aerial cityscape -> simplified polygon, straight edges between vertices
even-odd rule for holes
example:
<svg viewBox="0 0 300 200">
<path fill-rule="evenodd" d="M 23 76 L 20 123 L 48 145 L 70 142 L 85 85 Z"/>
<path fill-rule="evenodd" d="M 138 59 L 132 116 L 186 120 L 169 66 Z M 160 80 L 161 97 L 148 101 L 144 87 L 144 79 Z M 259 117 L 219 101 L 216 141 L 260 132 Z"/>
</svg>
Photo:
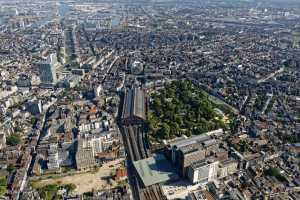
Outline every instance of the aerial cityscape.
<svg viewBox="0 0 300 200">
<path fill-rule="evenodd" d="M 0 200 L 300 200 L 300 0 L 0 0 Z"/>
</svg>

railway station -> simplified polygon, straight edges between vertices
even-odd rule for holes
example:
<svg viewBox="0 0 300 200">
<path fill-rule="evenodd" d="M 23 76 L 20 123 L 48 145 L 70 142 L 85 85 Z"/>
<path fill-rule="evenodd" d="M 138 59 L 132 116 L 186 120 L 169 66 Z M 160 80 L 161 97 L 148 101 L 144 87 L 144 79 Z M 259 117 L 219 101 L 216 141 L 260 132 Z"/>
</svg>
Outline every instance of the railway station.
<svg viewBox="0 0 300 200">
<path fill-rule="evenodd" d="M 122 115 L 122 120 L 123 124 L 129 125 L 130 124 L 141 124 L 146 120 L 145 109 L 145 93 L 142 89 L 138 88 L 135 88 L 125 91 L 124 104 Z"/>
</svg>

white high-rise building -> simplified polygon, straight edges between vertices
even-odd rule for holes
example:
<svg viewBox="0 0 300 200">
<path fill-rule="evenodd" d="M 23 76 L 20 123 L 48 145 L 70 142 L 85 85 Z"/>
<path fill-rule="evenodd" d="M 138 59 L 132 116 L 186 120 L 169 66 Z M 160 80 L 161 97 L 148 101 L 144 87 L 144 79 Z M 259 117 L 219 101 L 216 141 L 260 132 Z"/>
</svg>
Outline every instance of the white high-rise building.
<svg viewBox="0 0 300 200">
<path fill-rule="evenodd" d="M 208 162 L 204 160 L 202 161 L 200 161 L 193 164 L 188 168 L 188 177 L 189 179 L 193 184 L 198 183 L 205 183 L 213 181 L 217 179 L 218 177 L 218 169 L 219 161 L 212 162 Z"/>
<path fill-rule="evenodd" d="M 99 86 L 95 87 L 94 92 L 96 97 L 102 96 L 101 95 L 101 94 L 103 90 L 103 89 L 102 85 L 97 85 Z"/>
<path fill-rule="evenodd" d="M 50 144 L 50 147 L 48 151 L 48 162 L 47 166 L 49 170 L 54 170 L 59 168 L 58 156 L 57 145 L 58 144 Z"/>
<path fill-rule="evenodd" d="M 38 63 L 37 64 L 39 70 L 41 83 L 44 84 L 49 84 L 53 85 L 57 83 L 57 68 L 59 67 L 59 63 L 58 63 L 56 54 L 50 54 L 50 55 L 46 61 Z"/>
</svg>

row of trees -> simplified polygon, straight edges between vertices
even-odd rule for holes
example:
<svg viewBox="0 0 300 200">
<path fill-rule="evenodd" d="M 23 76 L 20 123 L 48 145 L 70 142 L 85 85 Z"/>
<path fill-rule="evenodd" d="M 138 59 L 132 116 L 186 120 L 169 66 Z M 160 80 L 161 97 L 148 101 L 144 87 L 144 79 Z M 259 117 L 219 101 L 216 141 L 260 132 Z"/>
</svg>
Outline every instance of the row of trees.
<svg viewBox="0 0 300 200">
<path fill-rule="evenodd" d="M 0 197 L 4 196 L 7 190 L 6 187 L 7 189 L 7 180 L 5 176 L 1 176 L 3 177 L 0 177 Z"/>
<path fill-rule="evenodd" d="M 192 134 L 199 134 L 219 128 L 226 128 L 226 126 L 221 119 L 222 117 L 217 114 L 214 110 L 217 106 L 213 103 L 203 91 L 193 86 L 192 82 L 186 81 L 176 81 L 165 85 L 165 87 L 157 92 L 151 95 L 150 110 L 148 118 L 148 122 L 150 133 L 153 137 L 161 139 L 167 139 L 184 134 L 188 136 Z"/>
</svg>

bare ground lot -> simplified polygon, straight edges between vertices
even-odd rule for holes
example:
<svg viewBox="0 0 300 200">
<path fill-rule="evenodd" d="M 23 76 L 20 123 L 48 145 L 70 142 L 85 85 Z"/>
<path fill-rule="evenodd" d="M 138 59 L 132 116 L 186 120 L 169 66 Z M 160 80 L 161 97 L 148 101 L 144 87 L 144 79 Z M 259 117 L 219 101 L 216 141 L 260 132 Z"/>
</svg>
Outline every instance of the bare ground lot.
<svg viewBox="0 0 300 200">
<path fill-rule="evenodd" d="M 55 178 L 41 180 L 34 183 L 35 187 L 42 187 L 49 184 L 68 184 L 72 183 L 76 185 L 76 188 L 74 192 L 76 194 L 81 194 L 85 192 L 88 192 L 93 190 L 108 189 L 115 187 L 118 183 L 115 181 L 111 179 L 108 182 L 105 178 L 105 177 L 109 177 L 116 169 L 122 165 L 122 161 L 124 161 L 124 159 L 119 159 L 106 163 L 95 172 L 91 172 L 76 174 L 74 175 Z"/>
</svg>

